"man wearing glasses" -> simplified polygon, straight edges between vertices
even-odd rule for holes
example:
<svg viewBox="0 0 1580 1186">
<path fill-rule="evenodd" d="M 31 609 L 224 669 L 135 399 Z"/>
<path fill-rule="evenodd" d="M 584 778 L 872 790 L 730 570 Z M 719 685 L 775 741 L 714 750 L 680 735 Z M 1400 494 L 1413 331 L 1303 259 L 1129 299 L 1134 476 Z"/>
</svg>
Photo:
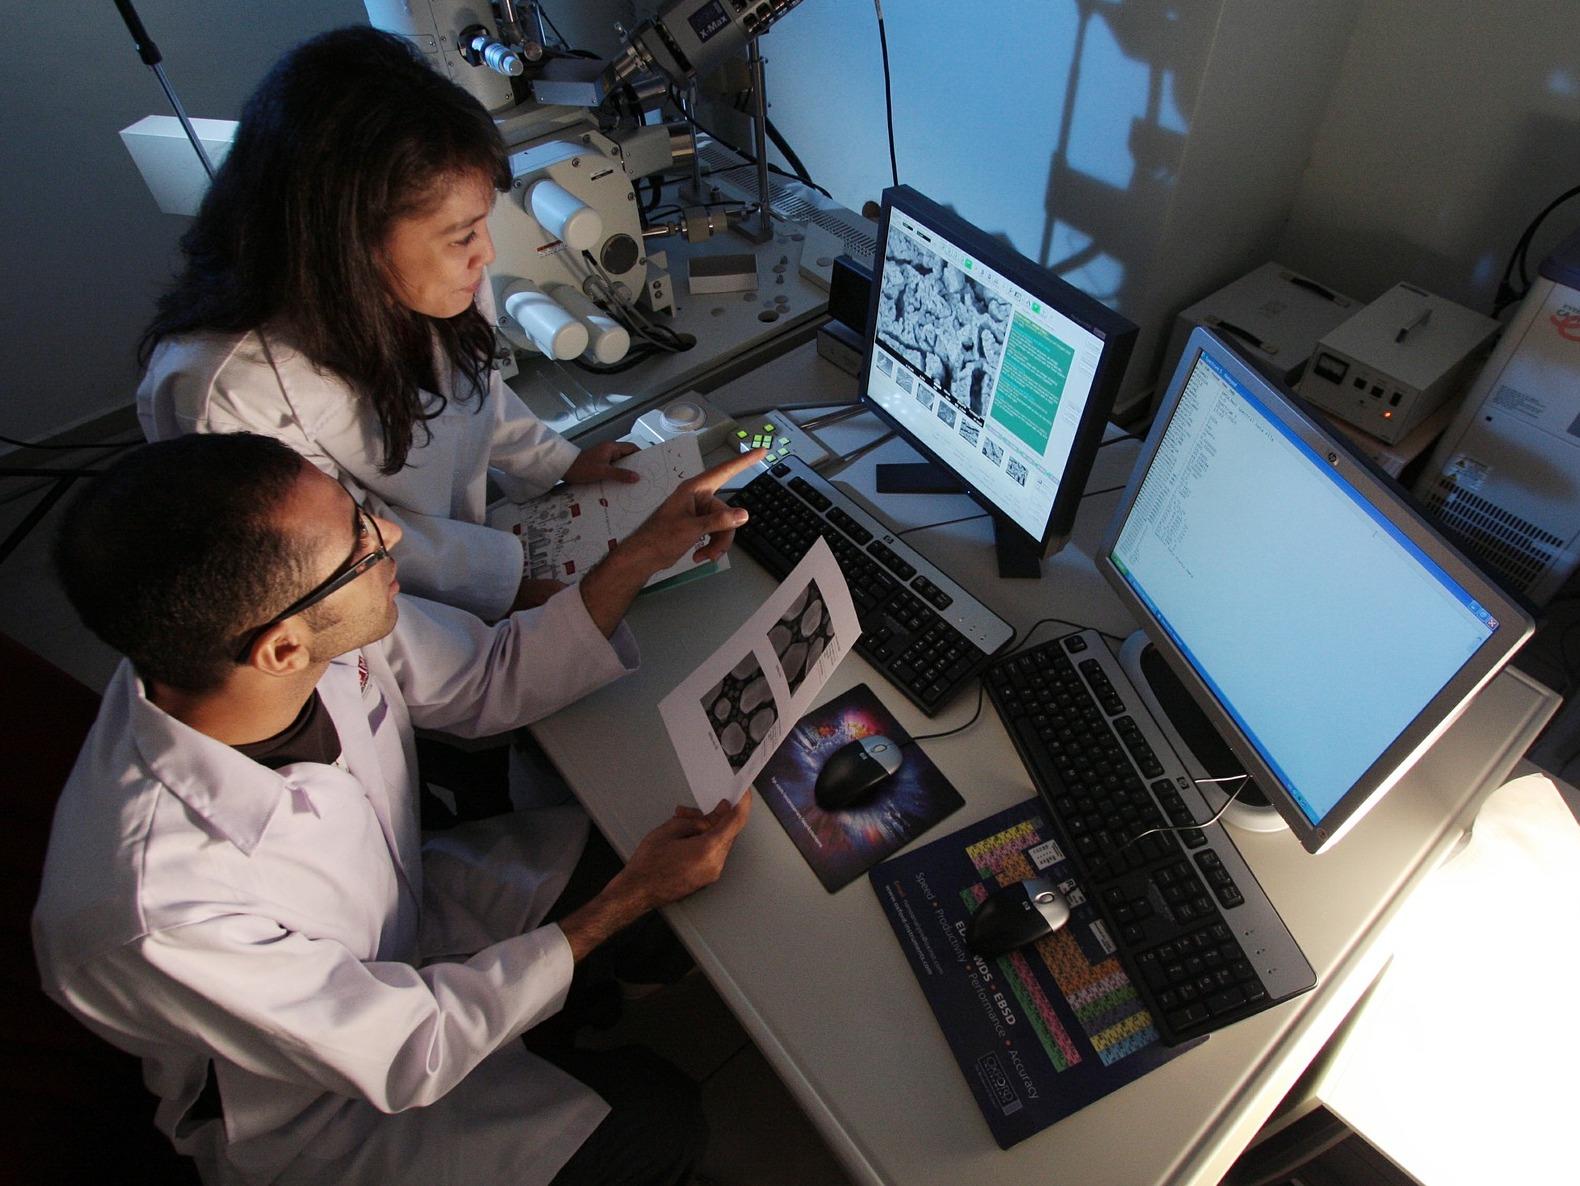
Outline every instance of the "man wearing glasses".
<svg viewBox="0 0 1580 1186">
<path fill-rule="evenodd" d="M 55 550 L 63 585 L 88 627 L 125 655 L 58 807 L 33 929 L 46 990 L 104 1038 L 142 1057 L 162 1128 L 211 1182 L 501 1184 L 683 1181 L 700 1152 L 702 1129 L 693 1086 L 652 1057 L 565 1055 L 565 1070 L 529 1053 L 518 1037 L 562 1008 L 576 963 L 627 924 L 716 880 L 751 801 L 705 813 L 681 806 L 588 901 L 558 904 L 586 837 L 585 816 L 563 807 L 499 817 L 444 833 L 426 848 L 417 826 L 413 728 L 492 736 L 533 720 L 633 669 L 637 648 L 621 617 L 648 577 L 692 550 L 722 555 L 743 515 L 715 497 L 726 478 L 759 458 L 749 454 L 688 482 L 576 586 L 491 627 L 456 609 L 402 596 L 390 553 L 400 529 L 363 511 L 346 490 L 273 439 L 239 434 L 188 436 L 148 446 L 116 464 L 68 509 Z"/>
</svg>

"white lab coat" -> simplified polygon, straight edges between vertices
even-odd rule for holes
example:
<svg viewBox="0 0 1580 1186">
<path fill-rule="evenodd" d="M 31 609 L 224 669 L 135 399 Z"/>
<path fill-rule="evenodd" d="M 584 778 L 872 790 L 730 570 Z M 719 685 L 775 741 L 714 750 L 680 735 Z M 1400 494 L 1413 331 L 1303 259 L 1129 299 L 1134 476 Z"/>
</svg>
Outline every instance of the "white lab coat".
<svg viewBox="0 0 1580 1186">
<path fill-rule="evenodd" d="M 296 763 L 273 772 L 154 707 L 127 662 L 118 670 L 57 809 L 33 931 L 45 990 L 97 1033 L 144 1059 L 145 1080 L 160 1099 L 156 1122 L 214 1183 L 502 1185 L 546 1184 L 608 1111 L 601 1098 L 524 1049 L 518 1035 L 561 1008 L 573 972 L 570 948 L 558 925 L 537 925 L 563 888 L 586 835 L 586 820 L 575 807 L 516 814 L 421 840 L 416 813 L 414 725 L 481 737 L 520 726 L 634 668 L 637 650 L 626 626 L 606 641 L 573 588 L 490 628 L 468 613 L 401 594 L 399 621 L 390 637 L 333 661 L 318 686 L 344 747 L 338 764 Z M 213 1062 L 221 1095 L 224 1124 L 185 1119 Z"/>
<path fill-rule="evenodd" d="M 249 431 L 280 439 L 331 477 L 349 480 L 366 492 L 368 509 L 401 525 L 404 537 L 394 550 L 404 586 L 414 593 L 466 609 L 490 621 L 508 612 L 522 580 L 523 560 L 519 538 L 484 525 L 490 468 L 506 496 L 519 501 L 541 494 L 558 481 L 580 451 L 536 418 L 493 371 L 481 408 L 475 395 L 462 402 L 455 391 L 470 391 L 463 376 L 440 369 L 447 406 L 439 416 L 418 427 L 404 468 L 392 475 L 379 472 L 383 451 L 377 420 L 370 407 L 333 373 L 321 370 L 277 332 L 239 334 L 198 332 L 167 339 L 155 350 L 136 397 L 144 435 L 153 442 L 188 433 Z"/>
</svg>

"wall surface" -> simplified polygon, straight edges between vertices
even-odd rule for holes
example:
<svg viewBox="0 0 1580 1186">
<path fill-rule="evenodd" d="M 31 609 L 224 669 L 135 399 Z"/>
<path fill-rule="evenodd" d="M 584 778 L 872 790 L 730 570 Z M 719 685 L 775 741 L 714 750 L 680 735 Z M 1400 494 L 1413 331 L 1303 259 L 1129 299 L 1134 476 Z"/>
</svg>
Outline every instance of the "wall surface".
<svg viewBox="0 0 1580 1186">
<path fill-rule="evenodd" d="M 10 287 L 0 339 L 5 366 L 0 433 L 29 440 L 59 431 L 130 403 L 136 385 L 133 347 L 175 265 L 174 246 L 189 220 L 159 212 L 117 134 L 144 115 L 171 113 L 153 72 L 141 63 L 112 3 L 80 5 L 18 4 L 7 5 L 0 126 L 0 222 L 9 229 L 0 248 L 0 272 Z M 358 0 L 142 0 L 137 8 L 189 115 L 234 119 L 247 94 L 281 51 L 317 31 L 364 20 Z"/>
<path fill-rule="evenodd" d="M 890 4 L 886 19 L 894 83 L 895 135 L 901 177 L 1139 323 L 1143 331 L 1120 401 L 1130 405 L 1150 386 L 1156 356 L 1176 311 L 1270 256 L 1300 182 L 1307 150 L 1325 110 L 1360 0 L 1332 0 L 1316 5 L 1285 0 L 1142 0 L 1037 4 L 1000 0 L 964 8 L 944 0 Z M 808 0 L 764 39 L 776 120 L 817 179 L 849 206 L 878 195 L 889 174 L 876 20 L 870 5 Z"/>
<path fill-rule="evenodd" d="M 1366 299 L 1403 278 L 1485 308 L 1508 251 L 1529 218 L 1574 179 L 1580 93 L 1580 5 L 1570 0 L 1322 0 L 977 0 L 892 0 L 886 8 L 900 177 L 1142 324 L 1146 335 L 1126 389 L 1131 398 L 1151 378 L 1149 362 L 1175 311 L 1270 256 Z M 167 112 L 163 96 L 108 3 L 74 10 L 68 36 L 53 5 L 16 5 L 10 16 L 0 112 L 4 274 L 15 287 L 0 334 L 7 367 L 0 432 L 25 438 L 58 431 L 128 403 L 135 383 L 132 347 L 175 263 L 174 245 L 187 220 L 158 212 L 115 134 L 144 114 Z M 773 119 L 820 183 L 856 209 L 890 182 L 881 67 L 874 7 L 865 0 L 805 0 L 764 38 Z M 325 28 L 365 19 L 356 0 L 144 0 L 139 9 L 191 114 L 230 119 L 270 62 L 288 45 Z M 651 11 L 653 0 L 559 0 L 546 7 L 570 42 L 608 53 L 615 25 Z M 1580 222 L 1574 207 L 1551 220 L 1535 255 Z"/>
<path fill-rule="evenodd" d="M 1279 247 L 1279 259 L 1366 300 L 1404 279 L 1486 312 L 1509 253 L 1526 225 L 1550 200 L 1580 181 L 1580 5 L 1570 0 L 1520 0 L 1495 4 L 1469 0 L 1366 0 L 1312 153 L 1310 166 Z M 1580 198 L 1550 217 L 1532 247 L 1532 267 L 1558 240 L 1580 228 Z"/>
</svg>

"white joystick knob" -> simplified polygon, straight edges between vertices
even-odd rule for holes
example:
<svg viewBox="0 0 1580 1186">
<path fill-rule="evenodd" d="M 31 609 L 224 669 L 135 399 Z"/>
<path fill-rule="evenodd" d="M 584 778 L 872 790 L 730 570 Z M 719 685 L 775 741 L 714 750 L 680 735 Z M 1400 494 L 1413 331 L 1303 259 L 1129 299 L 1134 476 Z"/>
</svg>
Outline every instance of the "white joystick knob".
<svg viewBox="0 0 1580 1186">
<path fill-rule="evenodd" d="M 688 401 L 679 401 L 664 408 L 660 416 L 665 429 L 678 433 L 687 433 L 698 432 L 705 426 L 706 416 L 702 408 L 696 404 Z"/>
</svg>

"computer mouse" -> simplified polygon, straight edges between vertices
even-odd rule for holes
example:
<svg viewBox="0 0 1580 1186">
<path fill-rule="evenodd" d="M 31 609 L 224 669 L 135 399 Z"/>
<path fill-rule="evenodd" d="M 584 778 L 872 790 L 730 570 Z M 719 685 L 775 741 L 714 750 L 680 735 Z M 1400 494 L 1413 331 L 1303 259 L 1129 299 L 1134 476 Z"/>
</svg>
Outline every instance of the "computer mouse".
<svg viewBox="0 0 1580 1186">
<path fill-rule="evenodd" d="M 985 958 L 993 958 L 1056 932 L 1070 920 L 1070 908 L 1063 895 L 1052 881 L 1045 877 L 1036 877 L 1011 883 L 990 894 L 976 909 L 967 926 L 966 943 L 974 953 Z"/>
<path fill-rule="evenodd" d="M 814 788 L 814 797 L 818 807 L 826 811 L 835 811 L 854 807 L 871 798 L 889 778 L 898 772 L 903 763 L 902 747 L 884 735 L 870 735 L 845 744 L 830 754 L 818 772 Z"/>
</svg>

